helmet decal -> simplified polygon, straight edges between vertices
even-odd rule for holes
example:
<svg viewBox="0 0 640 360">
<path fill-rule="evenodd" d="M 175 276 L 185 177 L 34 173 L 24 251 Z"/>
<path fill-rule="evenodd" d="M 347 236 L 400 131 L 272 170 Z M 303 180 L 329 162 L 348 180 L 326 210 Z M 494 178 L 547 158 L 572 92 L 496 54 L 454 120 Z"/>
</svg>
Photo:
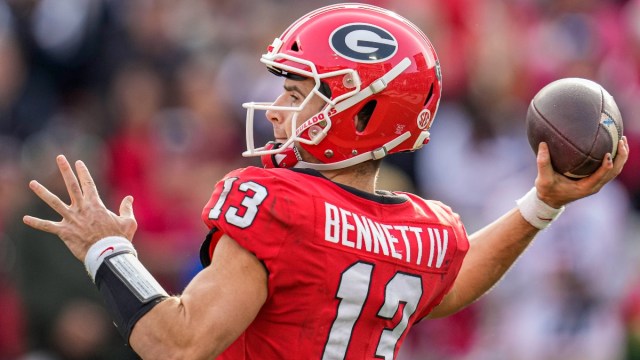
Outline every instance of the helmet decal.
<svg viewBox="0 0 640 360">
<path fill-rule="evenodd" d="M 430 110 L 428 109 L 423 109 L 418 115 L 417 122 L 418 128 L 422 130 L 429 130 L 433 121 L 432 115 Z"/>
<path fill-rule="evenodd" d="M 329 41 L 331 48 L 340 56 L 353 61 L 367 63 L 375 63 L 384 61 L 390 58 L 397 52 L 398 46 L 398 42 L 390 32 L 380 27 L 369 24 L 361 23 L 352 23 L 337 28 L 331 35 Z"/>
</svg>

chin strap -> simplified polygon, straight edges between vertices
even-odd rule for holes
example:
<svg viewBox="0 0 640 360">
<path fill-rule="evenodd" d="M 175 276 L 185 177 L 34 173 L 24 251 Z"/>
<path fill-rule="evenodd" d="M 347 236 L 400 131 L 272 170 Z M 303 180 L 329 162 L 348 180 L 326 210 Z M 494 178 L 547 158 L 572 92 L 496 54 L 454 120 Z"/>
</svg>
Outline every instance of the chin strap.
<svg viewBox="0 0 640 360">
<path fill-rule="evenodd" d="M 279 153 L 261 156 L 261 160 L 265 168 L 306 168 L 318 170 L 330 170 L 341 169 L 361 163 L 368 160 L 376 160 L 381 159 L 388 155 L 389 151 L 396 147 L 406 140 L 412 135 L 408 131 L 399 136 L 380 147 L 371 151 L 355 156 L 349 159 L 333 163 L 324 164 L 322 163 L 311 163 L 302 161 L 301 157 L 294 145 Z M 274 142 L 270 142 L 264 147 L 269 150 L 279 148 L 283 144 Z"/>
<path fill-rule="evenodd" d="M 311 163 L 302 161 L 298 161 L 295 167 L 298 168 L 307 168 L 321 171 L 326 170 L 333 170 L 345 168 L 351 166 L 370 160 L 376 160 L 381 159 L 388 155 L 389 151 L 396 147 L 406 140 L 411 136 L 410 132 L 406 132 L 380 147 L 371 151 L 361 154 L 345 160 L 333 163 Z"/>
<path fill-rule="evenodd" d="M 261 155 L 261 162 L 265 168 L 291 168 L 295 167 L 297 163 L 301 160 L 301 158 L 296 148 L 292 145 L 278 153 L 273 154 Z M 279 148 L 284 144 L 272 141 L 271 141 L 265 146 L 265 150 L 270 150 Z"/>
</svg>

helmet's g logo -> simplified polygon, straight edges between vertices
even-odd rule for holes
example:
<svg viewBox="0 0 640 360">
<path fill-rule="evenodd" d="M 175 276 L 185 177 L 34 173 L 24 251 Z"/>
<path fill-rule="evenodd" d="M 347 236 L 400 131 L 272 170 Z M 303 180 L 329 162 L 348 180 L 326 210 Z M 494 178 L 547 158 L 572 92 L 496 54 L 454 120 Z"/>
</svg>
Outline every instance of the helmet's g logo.
<svg viewBox="0 0 640 360">
<path fill-rule="evenodd" d="M 381 62 L 391 57 L 396 53 L 398 46 L 397 40 L 385 29 L 370 24 L 360 23 L 352 23 L 340 27 L 333 31 L 330 37 L 329 42 L 332 49 L 340 56 L 358 62 L 372 63 Z"/>
</svg>

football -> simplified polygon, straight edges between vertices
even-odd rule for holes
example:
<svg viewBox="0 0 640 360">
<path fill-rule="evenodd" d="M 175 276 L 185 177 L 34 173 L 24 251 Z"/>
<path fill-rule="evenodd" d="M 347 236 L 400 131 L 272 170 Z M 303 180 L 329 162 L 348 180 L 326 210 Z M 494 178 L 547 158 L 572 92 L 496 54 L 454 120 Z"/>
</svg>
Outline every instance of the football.
<svg viewBox="0 0 640 360">
<path fill-rule="evenodd" d="M 570 178 L 576 179 L 588 176 L 599 168 L 605 155 L 610 152 L 614 158 L 617 151 L 617 145 L 623 134 L 623 124 L 621 114 L 612 96 L 599 84 L 590 80 L 579 78 L 565 78 L 551 82 L 540 90 L 533 98 L 529 105 L 526 117 L 526 128 L 528 140 L 535 154 L 540 142 L 546 142 L 549 148 L 552 165 L 556 171 Z"/>
</svg>

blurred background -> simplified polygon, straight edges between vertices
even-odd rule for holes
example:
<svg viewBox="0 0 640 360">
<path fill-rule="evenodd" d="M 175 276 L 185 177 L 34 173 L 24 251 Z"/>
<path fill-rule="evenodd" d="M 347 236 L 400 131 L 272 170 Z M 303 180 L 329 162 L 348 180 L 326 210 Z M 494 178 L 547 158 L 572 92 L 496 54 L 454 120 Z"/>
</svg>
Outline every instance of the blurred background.
<svg viewBox="0 0 640 360">
<path fill-rule="evenodd" d="M 281 0 L 0 0 L 0 310 L 0 359 L 43 360 L 70 359 L 137 359 L 119 338 L 83 268 L 56 238 L 28 229 L 20 219 L 25 213 L 52 219 L 58 217 L 28 190 L 27 182 L 34 178 L 60 194 L 66 193 L 53 159 L 59 153 L 88 162 L 107 205 L 114 210 L 125 195 L 133 194 L 139 227 L 135 242 L 141 259 L 169 291 L 178 293 L 200 268 L 197 253 L 206 232 L 199 215 L 217 180 L 234 168 L 259 163 L 239 156 L 244 149 L 244 101 L 272 101 L 281 88 L 281 80 L 268 74 L 258 60 L 268 44 L 301 14 L 334 2 Z M 414 191 L 425 197 L 444 201 L 461 215 L 470 233 L 499 216 L 533 185 L 536 160 L 525 138 L 524 119 L 529 101 L 538 90 L 552 80 L 573 75 L 599 81 L 615 98 L 622 112 L 632 154 L 622 175 L 598 194 L 568 207 L 564 215 L 539 237 L 502 282 L 478 302 L 450 318 L 419 323 L 407 338 L 399 359 L 588 360 L 640 359 L 640 14 L 639 0 L 400 0 L 367 1 L 394 10 L 419 25 L 435 45 L 443 68 L 443 99 L 434 124 L 430 144 L 417 153 L 397 155 L 385 162 L 380 181 L 381 189 Z"/>
</svg>

